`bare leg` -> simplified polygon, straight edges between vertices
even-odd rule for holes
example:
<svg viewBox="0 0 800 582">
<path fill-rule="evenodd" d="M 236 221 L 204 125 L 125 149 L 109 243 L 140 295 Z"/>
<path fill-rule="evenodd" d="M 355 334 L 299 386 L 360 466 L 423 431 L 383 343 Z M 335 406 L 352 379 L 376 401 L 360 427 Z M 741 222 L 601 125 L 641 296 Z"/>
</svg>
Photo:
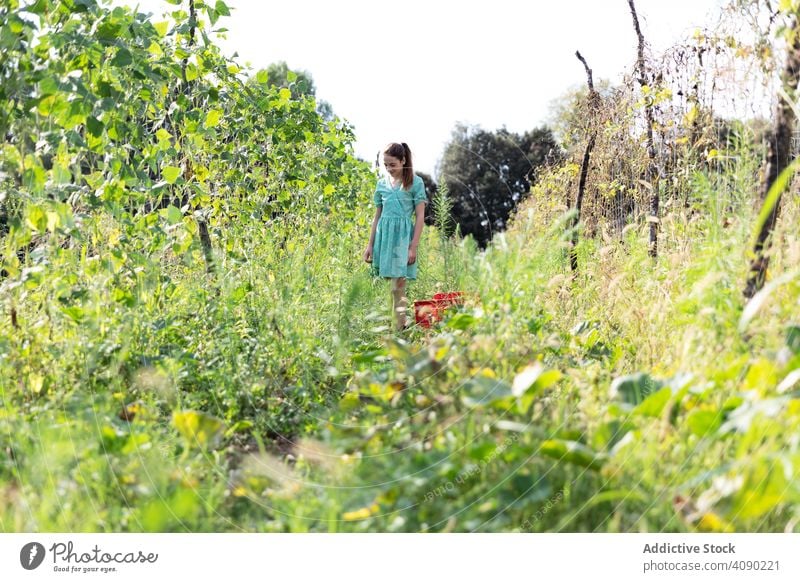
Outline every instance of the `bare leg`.
<svg viewBox="0 0 800 582">
<path fill-rule="evenodd" d="M 392 281 L 392 285 L 393 307 L 395 315 L 397 329 L 402 330 L 406 324 L 406 313 L 407 299 L 405 293 L 406 278 L 394 278 Z"/>
</svg>

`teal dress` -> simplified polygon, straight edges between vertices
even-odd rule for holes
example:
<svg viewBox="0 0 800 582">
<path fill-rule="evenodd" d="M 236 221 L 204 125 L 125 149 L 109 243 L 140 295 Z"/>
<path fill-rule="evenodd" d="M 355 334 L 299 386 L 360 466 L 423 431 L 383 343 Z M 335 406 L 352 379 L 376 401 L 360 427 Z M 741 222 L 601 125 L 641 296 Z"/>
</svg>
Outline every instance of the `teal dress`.
<svg viewBox="0 0 800 582">
<path fill-rule="evenodd" d="M 383 209 L 377 226 L 373 245 L 372 274 L 379 277 L 417 279 L 417 262 L 408 265 L 408 253 L 414 230 L 414 224 L 411 219 L 418 202 L 428 203 L 423 179 L 415 175 L 413 183 L 407 192 L 401 185 L 393 187 L 389 178 L 382 178 L 378 181 L 374 195 L 374 203 Z"/>
</svg>

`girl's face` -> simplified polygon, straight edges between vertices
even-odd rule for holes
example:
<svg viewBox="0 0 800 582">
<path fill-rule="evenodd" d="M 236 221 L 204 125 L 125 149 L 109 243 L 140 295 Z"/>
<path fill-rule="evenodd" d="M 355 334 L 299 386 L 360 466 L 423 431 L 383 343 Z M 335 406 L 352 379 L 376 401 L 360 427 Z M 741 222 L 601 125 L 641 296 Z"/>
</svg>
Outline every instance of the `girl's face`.
<svg viewBox="0 0 800 582">
<path fill-rule="evenodd" d="M 396 179 L 402 176 L 402 172 L 405 160 L 396 158 L 385 153 L 383 157 L 384 166 L 387 171 L 392 177 Z"/>
</svg>

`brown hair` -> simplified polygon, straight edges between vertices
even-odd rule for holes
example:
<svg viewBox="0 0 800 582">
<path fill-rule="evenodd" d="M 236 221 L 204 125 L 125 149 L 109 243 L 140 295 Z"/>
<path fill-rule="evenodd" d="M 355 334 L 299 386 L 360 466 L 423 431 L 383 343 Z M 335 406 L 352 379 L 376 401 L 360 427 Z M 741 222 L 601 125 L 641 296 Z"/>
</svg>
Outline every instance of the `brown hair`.
<svg viewBox="0 0 800 582">
<path fill-rule="evenodd" d="M 411 150 L 405 142 L 399 143 L 393 142 L 386 146 L 383 153 L 399 160 L 404 160 L 402 176 L 403 187 L 406 191 L 410 188 L 414 180 L 414 175 Z"/>
</svg>

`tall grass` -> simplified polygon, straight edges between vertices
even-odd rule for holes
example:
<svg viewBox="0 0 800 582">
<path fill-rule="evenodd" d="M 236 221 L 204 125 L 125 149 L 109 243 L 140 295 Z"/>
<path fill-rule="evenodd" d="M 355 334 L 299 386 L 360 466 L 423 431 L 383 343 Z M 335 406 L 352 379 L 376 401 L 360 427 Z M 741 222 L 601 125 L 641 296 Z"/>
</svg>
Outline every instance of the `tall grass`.
<svg viewBox="0 0 800 582">
<path fill-rule="evenodd" d="M 656 262 L 647 256 L 646 228 L 633 224 L 620 236 L 602 231 L 578 245 L 580 272 L 574 279 L 568 269 L 566 223 L 552 206 L 552 192 L 536 189 L 511 226 L 482 253 L 470 238 L 458 242 L 426 227 L 420 247 L 420 277 L 407 288 L 411 300 L 450 290 L 467 291 L 467 305 L 450 311 L 442 324 L 400 338 L 391 332 L 389 284 L 371 277 L 361 255 L 368 233 L 365 219 L 355 227 L 330 214 L 317 224 L 269 230 L 246 220 L 216 235 L 218 276 L 207 275 L 199 249 L 181 254 L 165 250 L 159 261 L 115 263 L 115 252 L 144 253 L 148 240 L 119 242 L 125 227 L 104 216 L 86 217 L 87 243 L 35 252 L 22 283 L 5 288 L 6 325 L 0 333 L 0 440 L 0 525 L 4 531 L 769 531 L 797 529 L 798 387 L 786 379 L 800 364 L 792 323 L 797 324 L 800 277 L 774 287 L 742 331 L 744 260 L 752 222 L 753 161 L 745 152 L 722 173 L 696 173 L 689 204 L 668 207 L 661 223 L 662 253 Z M 775 249 L 773 281 L 800 263 L 797 198 L 788 196 Z M 176 412 L 195 423 L 187 428 L 176 420 Z"/>
</svg>

